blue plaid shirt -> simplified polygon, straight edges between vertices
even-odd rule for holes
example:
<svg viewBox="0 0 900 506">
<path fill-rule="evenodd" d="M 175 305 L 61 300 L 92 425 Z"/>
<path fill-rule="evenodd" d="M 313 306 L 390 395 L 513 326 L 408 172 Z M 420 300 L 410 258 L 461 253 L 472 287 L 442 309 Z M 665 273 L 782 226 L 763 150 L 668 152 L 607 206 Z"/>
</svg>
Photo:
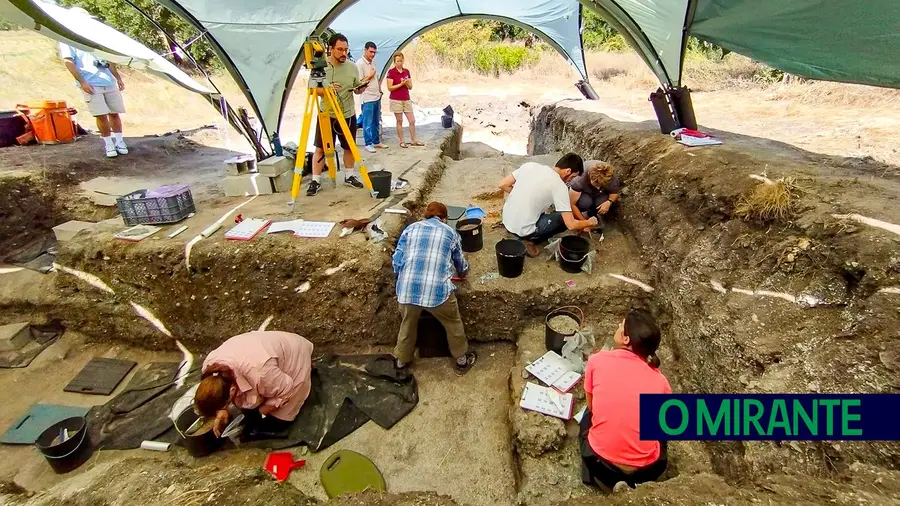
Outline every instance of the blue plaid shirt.
<svg viewBox="0 0 900 506">
<path fill-rule="evenodd" d="M 437 218 L 430 218 L 409 225 L 402 233 L 393 256 L 393 270 L 398 276 L 396 288 L 398 303 L 430 308 L 436 307 L 444 303 L 456 288 L 451 279 L 454 267 L 457 273 L 466 273 L 468 265 L 462 254 L 461 239 L 457 232 Z"/>
</svg>

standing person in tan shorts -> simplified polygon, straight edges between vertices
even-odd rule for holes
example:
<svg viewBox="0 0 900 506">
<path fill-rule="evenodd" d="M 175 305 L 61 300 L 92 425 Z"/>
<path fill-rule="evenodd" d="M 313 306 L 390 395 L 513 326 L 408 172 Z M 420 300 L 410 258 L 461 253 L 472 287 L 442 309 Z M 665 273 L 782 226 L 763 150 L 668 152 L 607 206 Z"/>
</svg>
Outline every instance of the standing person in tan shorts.
<svg viewBox="0 0 900 506">
<path fill-rule="evenodd" d="M 123 137 L 120 114 L 126 113 L 122 93 L 124 89 L 124 83 L 114 64 L 100 60 L 91 54 L 64 44 L 59 43 L 59 54 L 69 72 L 75 79 L 84 96 L 90 114 L 95 117 L 98 128 L 104 141 L 106 156 L 110 158 L 127 154 L 128 150 Z M 89 17 L 93 17 L 83 8 L 73 7 L 70 11 Z"/>
<path fill-rule="evenodd" d="M 390 101 L 390 108 L 396 119 L 398 136 L 402 149 L 411 146 L 425 146 L 416 140 L 415 122 L 409 90 L 413 88 L 409 70 L 403 67 L 404 57 L 400 51 L 393 55 L 393 67 L 387 72 L 387 83 Z M 404 113 L 409 123 L 410 143 L 404 142 L 403 127 L 403 119 Z"/>
</svg>

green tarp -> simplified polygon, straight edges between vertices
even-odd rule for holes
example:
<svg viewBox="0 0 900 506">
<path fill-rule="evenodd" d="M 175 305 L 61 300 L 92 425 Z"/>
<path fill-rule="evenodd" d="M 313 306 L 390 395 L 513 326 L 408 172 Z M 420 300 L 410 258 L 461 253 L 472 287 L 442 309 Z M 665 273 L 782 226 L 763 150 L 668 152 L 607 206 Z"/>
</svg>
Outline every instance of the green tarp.
<svg viewBox="0 0 900 506">
<path fill-rule="evenodd" d="M 692 35 L 757 60 L 784 71 L 814 79 L 857 83 L 900 88 L 900 0 L 697 0 L 695 14 L 689 31 Z"/>
</svg>

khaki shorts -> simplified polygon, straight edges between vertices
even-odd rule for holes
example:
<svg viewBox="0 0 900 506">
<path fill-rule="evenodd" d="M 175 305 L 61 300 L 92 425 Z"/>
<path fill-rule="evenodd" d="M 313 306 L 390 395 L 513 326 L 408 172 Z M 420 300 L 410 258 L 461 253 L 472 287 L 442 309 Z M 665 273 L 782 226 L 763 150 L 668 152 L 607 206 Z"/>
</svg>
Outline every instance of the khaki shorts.
<svg viewBox="0 0 900 506">
<path fill-rule="evenodd" d="M 122 114 L 126 113 L 122 93 L 114 86 L 93 86 L 94 93 L 92 95 L 82 92 L 90 114 L 95 117 L 111 114 Z"/>
<path fill-rule="evenodd" d="M 396 114 L 403 113 L 412 113 L 413 111 L 411 101 L 407 100 L 402 101 L 398 100 L 390 100 L 390 108 L 391 112 Z"/>
</svg>

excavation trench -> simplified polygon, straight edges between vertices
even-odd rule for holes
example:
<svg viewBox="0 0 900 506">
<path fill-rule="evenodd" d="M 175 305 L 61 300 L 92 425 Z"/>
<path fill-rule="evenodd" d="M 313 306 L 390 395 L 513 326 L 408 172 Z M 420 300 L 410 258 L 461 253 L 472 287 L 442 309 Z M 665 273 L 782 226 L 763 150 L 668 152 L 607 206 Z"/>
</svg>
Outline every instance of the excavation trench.
<svg viewBox="0 0 900 506">
<path fill-rule="evenodd" d="M 678 392 L 883 392 L 897 386 L 891 362 L 878 358 L 898 346 L 890 338 L 900 327 L 891 295 L 881 289 L 899 285 L 895 235 L 836 219 L 829 201 L 836 194 L 870 197 L 849 212 L 883 217 L 891 202 L 878 198 L 897 194 L 897 181 L 838 187 L 815 174 L 818 167 L 828 166 L 829 178 L 855 176 L 866 167 L 726 134 L 726 146 L 689 152 L 646 125 L 621 124 L 600 115 L 561 107 L 544 107 L 533 118 L 529 158 L 485 152 L 460 156 L 458 131 L 448 134 L 432 157 L 406 170 L 416 190 L 400 201 L 410 215 L 382 215 L 390 240 L 376 243 L 359 234 L 310 242 L 275 235 L 237 245 L 214 239 L 198 242 L 187 261 L 184 246 L 158 240 L 128 245 L 111 239 L 115 226 L 86 233 L 62 248 L 58 263 L 99 278 L 113 293 L 105 292 L 70 274 L 24 274 L 0 294 L 2 318 L 10 321 L 25 315 L 59 319 L 100 342 L 120 342 L 145 348 L 173 350 L 172 340 L 135 313 L 133 302 L 145 307 L 194 353 L 207 352 L 228 336 L 256 328 L 271 315 L 269 327 L 299 332 L 324 350 L 388 350 L 399 327 L 390 262 L 393 241 L 430 199 L 487 211 L 483 250 L 468 255 L 472 275 L 457 292 L 468 336 L 483 352 L 484 376 L 470 388 L 445 386 L 449 364 L 424 361 L 422 399 L 415 422 L 430 429 L 404 442 L 404 434 L 365 432 L 347 443 L 403 465 L 387 466 L 401 484 L 395 491 L 437 491 L 462 504 L 549 504 L 597 494 L 580 483 L 576 425 L 518 409 L 526 364 L 544 353 L 543 319 L 552 308 L 577 304 L 600 343 L 610 335 L 630 307 L 649 307 L 663 327 L 662 370 Z M 549 164 L 567 150 L 612 162 L 624 184 L 620 215 L 593 245 L 591 273 L 568 274 L 547 258 L 529 259 L 523 277 L 511 279 L 484 276 L 497 271 L 494 246 L 506 233 L 493 227 L 503 202 L 493 191 L 496 182 L 529 159 Z M 757 479 L 790 471 L 815 480 L 847 475 L 854 462 L 895 470 L 900 463 L 898 448 L 892 443 L 672 442 L 668 488 L 650 489 L 663 498 L 705 482 L 699 496 L 752 488 Z M 760 182 L 750 177 L 766 164 L 780 168 L 778 176 L 803 178 L 806 188 L 790 221 L 759 223 L 735 217 L 735 204 Z M 271 210 L 255 200 L 241 209 L 247 216 Z M 378 437 L 393 441 L 379 447 Z"/>
</svg>

